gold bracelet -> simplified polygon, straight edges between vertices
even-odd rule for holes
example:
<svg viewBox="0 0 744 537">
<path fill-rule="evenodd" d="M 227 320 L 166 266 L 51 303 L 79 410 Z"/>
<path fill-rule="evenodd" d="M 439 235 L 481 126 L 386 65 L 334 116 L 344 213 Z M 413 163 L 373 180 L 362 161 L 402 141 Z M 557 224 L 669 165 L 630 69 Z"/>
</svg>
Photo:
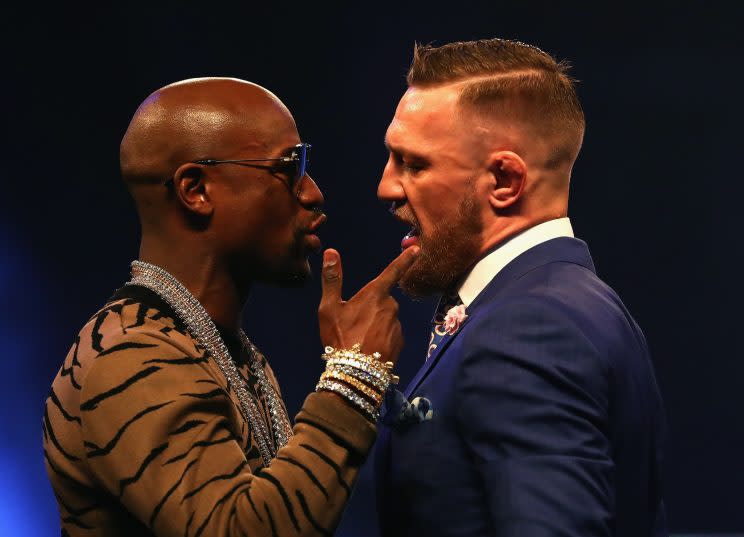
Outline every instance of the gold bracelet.
<svg viewBox="0 0 744 537">
<path fill-rule="evenodd" d="M 393 374 L 386 369 L 382 369 L 372 366 L 368 362 L 352 358 L 340 357 L 332 357 L 327 360 L 326 365 L 327 368 L 332 368 L 342 366 L 348 366 L 364 372 L 379 379 L 386 384 L 397 384 L 399 380 L 398 376 Z"/>
<path fill-rule="evenodd" d="M 374 401 L 378 408 L 382 402 L 382 393 L 379 392 L 371 388 L 359 380 L 347 374 L 330 370 L 332 371 L 325 371 L 321 376 L 321 381 L 330 379 L 339 380 L 351 386 Z"/>
<path fill-rule="evenodd" d="M 376 368 L 385 369 L 389 371 L 393 368 L 394 364 L 390 361 L 382 362 L 380 353 L 375 352 L 370 355 L 362 353 L 360 349 L 361 345 L 357 343 L 352 346 L 352 349 L 335 349 L 330 346 L 325 346 L 325 351 L 322 357 L 325 360 L 336 357 L 336 358 L 341 357 L 364 361 Z"/>
</svg>

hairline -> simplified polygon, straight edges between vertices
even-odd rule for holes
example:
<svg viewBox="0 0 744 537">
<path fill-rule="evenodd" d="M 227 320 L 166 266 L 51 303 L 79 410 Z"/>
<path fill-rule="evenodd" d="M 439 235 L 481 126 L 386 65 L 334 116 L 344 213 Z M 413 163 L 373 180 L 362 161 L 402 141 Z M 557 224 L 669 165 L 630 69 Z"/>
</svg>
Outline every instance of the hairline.
<svg viewBox="0 0 744 537">
<path fill-rule="evenodd" d="M 555 63 L 560 67 L 555 71 L 530 67 L 492 73 L 457 76 L 450 80 L 413 82 L 408 84 L 408 89 L 431 90 L 442 89 L 450 87 L 457 91 L 456 105 L 459 113 L 469 116 L 469 119 L 489 124 L 498 121 L 498 117 L 508 118 L 509 121 L 528 129 L 539 129 L 547 126 L 537 118 L 528 118 L 519 113 L 511 114 L 506 110 L 494 113 L 475 101 L 467 98 L 467 90 L 480 82 L 504 80 L 525 75 L 534 76 L 550 75 L 554 74 L 565 77 L 573 86 L 574 80 L 560 68 L 561 64 Z M 581 120 L 567 119 L 565 118 L 560 122 L 564 124 L 571 123 L 571 130 L 576 129 L 575 133 L 579 138 L 576 150 L 568 161 L 572 167 L 580 150 L 586 127 L 582 110 Z M 555 130 L 556 125 L 552 125 L 548 136 L 555 139 L 566 138 Z M 510 97 L 519 100 L 519 96 Z"/>
</svg>

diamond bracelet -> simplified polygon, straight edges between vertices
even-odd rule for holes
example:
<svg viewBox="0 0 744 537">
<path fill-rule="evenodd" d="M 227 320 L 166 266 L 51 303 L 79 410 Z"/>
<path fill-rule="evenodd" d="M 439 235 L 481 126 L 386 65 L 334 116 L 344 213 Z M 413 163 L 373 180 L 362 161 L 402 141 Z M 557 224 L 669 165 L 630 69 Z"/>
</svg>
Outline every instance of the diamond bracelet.
<svg viewBox="0 0 744 537">
<path fill-rule="evenodd" d="M 384 392 L 380 392 L 374 389 L 363 382 L 350 375 L 336 371 L 330 371 L 326 370 L 321 376 L 321 380 L 331 379 L 332 380 L 338 380 L 349 385 L 359 392 L 366 396 L 374 402 L 377 407 L 381 405 Z"/>
<path fill-rule="evenodd" d="M 390 382 L 383 378 L 377 376 L 361 368 L 346 364 L 340 364 L 330 360 L 328 361 L 326 367 L 326 372 L 334 372 L 346 374 L 374 388 L 381 393 L 386 392 Z"/>
<path fill-rule="evenodd" d="M 324 390 L 336 393 L 341 396 L 364 413 L 368 419 L 374 423 L 379 419 L 379 412 L 365 399 L 353 390 L 337 381 L 327 380 L 320 380 L 316 386 L 316 391 Z"/>
<path fill-rule="evenodd" d="M 342 358 L 359 360 L 368 364 L 377 370 L 382 372 L 391 370 L 394 364 L 390 361 L 382 362 L 380 353 L 375 352 L 370 355 L 362 353 L 360 349 L 361 345 L 357 343 L 350 349 L 336 349 L 331 346 L 326 346 L 322 355 L 322 360 L 327 360 L 333 358 Z"/>
</svg>

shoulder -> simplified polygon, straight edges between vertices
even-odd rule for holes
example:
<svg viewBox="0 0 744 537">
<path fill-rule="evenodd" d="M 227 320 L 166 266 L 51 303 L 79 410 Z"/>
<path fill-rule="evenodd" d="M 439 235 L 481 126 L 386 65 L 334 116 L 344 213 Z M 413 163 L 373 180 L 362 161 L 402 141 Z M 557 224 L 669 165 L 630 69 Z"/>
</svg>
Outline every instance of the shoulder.
<svg viewBox="0 0 744 537">
<path fill-rule="evenodd" d="M 462 375 L 491 376 L 495 378 L 530 379 L 555 383 L 580 385 L 591 391 L 606 392 L 611 374 L 611 368 L 602 352 L 592 329 L 585 323 L 585 314 L 574 304 L 545 291 L 516 296 L 511 296 L 483 305 L 474 312 L 460 335 Z"/>
<path fill-rule="evenodd" d="M 143 378 L 149 374 L 176 365 L 197 365 L 201 375 L 205 372 L 206 356 L 204 351 L 179 322 L 151 305 L 129 298 L 111 301 L 93 315 L 80 331 L 68 359 L 67 367 L 73 368 L 80 385 L 114 384 L 134 377 Z M 178 368 L 185 372 L 190 368 Z"/>
<path fill-rule="evenodd" d="M 538 267 L 520 276 L 497 294 L 480 303 L 474 310 L 471 331 L 480 332 L 485 331 L 491 335 L 507 339 L 513 335 L 524 337 L 536 330 L 560 332 L 554 340 L 569 338 L 595 347 L 603 353 L 606 349 L 621 347 L 636 340 L 635 333 L 640 331 L 617 294 L 591 270 L 578 264 L 567 262 L 553 262 Z"/>
<path fill-rule="evenodd" d="M 576 302 L 562 297 L 546 289 L 538 289 L 528 293 L 503 296 L 481 305 L 470 313 L 471 317 L 470 322 L 464 327 L 462 335 L 467 343 L 476 344 L 484 334 L 490 340 L 503 345 L 508 345 L 516 340 L 521 341 L 527 339 L 536 343 L 546 336 L 551 335 L 550 340 L 560 336 L 578 336 L 582 330 L 581 318 L 575 314 L 582 308 Z"/>
<path fill-rule="evenodd" d="M 129 298 L 125 298 L 109 302 L 93 315 L 83 327 L 78 335 L 79 345 L 78 356 L 99 356 L 124 350 L 151 347 L 175 347 L 186 353 L 194 355 L 200 354 L 202 350 L 180 322 L 162 311 L 146 303 Z"/>
</svg>

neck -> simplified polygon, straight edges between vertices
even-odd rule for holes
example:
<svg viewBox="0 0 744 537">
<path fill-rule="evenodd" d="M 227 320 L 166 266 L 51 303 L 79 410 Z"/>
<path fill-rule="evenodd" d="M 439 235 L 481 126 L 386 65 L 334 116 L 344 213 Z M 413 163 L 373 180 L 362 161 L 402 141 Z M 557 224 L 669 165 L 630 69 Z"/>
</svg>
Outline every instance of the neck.
<svg viewBox="0 0 744 537">
<path fill-rule="evenodd" d="M 545 215 L 539 218 L 515 217 L 510 218 L 505 222 L 494 222 L 494 225 L 489 228 L 484 229 L 484 240 L 482 241 L 481 256 L 497 247 L 512 237 L 528 229 L 547 221 L 565 216 L 565 214 L 560 215 Z"/>
<path fill-rule="evenodd" d="M 238 331 L 241 325 L 241 313 L 248 296 L 250 286 L 237 281 L 231 273 L 226 262 L 218 257 L 213 251 L 208 251 L 201 245 L 177 241 L 167 242 L 143 237 L 138 259 L 158 266 L 170 273 L 198 300 L 216 324 L 230 330 Z"/>
</svg>

